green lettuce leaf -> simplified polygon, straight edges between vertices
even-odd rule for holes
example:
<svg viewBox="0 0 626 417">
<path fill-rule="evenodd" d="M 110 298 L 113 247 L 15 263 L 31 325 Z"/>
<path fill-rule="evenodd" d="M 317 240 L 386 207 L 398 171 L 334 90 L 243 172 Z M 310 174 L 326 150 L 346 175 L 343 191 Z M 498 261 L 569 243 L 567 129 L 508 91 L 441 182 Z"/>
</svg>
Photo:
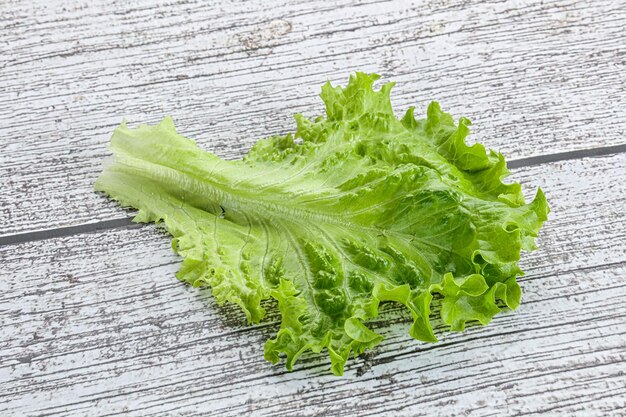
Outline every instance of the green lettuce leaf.
<svg viewBox="0 0 626 417">
<path fill-rule="evenodd" d="M 408 333 L 417 340 L 436 342 L 431 323 L 433 292 L 441 295 L 441 319 L 453 330 L 463 330 L 467 321 L 486 323 L 503 308 L 516 309 L 522 294 L 515 278 L 523 274 L 517 264 L 521 252 L 535 249 L 534 241 L 550 209 L 540 189 L 531 203 L 526 204 L 520 185 L 501 182 L 509 173 L 503 156 L 478 144 L 466 145 L 470 122 L 462 117 L 458 124 L 434 102 L 429 105 L 426 119 L 415 120 L 413 107 L 400 119 L 395 117 L 390 101 L 391 82 L 374 91 L 375 74 L 356 73 L 345 88 L 324 84 L 321 95 L 327 114 L 312 120 L 296 114 L 297 129 L 293 135 L 271 137 L 257 142 L 243 160 L 227 161 L 199 148 L 194 142 L 178 134 L 170 117 L 155 125 L 130 129 L 124 124 L 115 130 L 110 144 L 114 157 L 97 181 L 96 189 L 139 212 L 133 221 L 162 223 L 173 237 L 172 247 L 183 259 L 177 278 L 196 287 L 209 286 L 218 302 L 232 302 L 240 306 L 250 323 L 257 323 L 266 315 L 261 301 L 275 298 L 283 320 L 277 335 L 265 344 L 265 357 L 274 364 L 284 355 L 289 371 L 302 353 L 328 351 L 333 373 L 341 376 L 346 361 L 381 342 L 382 337 L 367 327 L 367 321 L 377 316 L 380 302 L 391 301 L 405 305 L 414 320 Z"/>
</svg>

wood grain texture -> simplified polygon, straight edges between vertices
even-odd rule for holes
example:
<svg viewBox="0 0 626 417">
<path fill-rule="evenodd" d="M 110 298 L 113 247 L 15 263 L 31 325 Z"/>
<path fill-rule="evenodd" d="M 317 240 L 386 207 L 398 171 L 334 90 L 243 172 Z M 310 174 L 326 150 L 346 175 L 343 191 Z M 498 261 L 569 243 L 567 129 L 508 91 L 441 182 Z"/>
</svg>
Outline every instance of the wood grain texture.
<svg viewBox="0 0 626 417">
<path fill-rule="evenodd" d="M 467 115 L 475 122 L 476 138 L 512 159 L 624 143 L 626 119 L 626 33 L 623 29 L 626 11 L 625 1 L 594 1 L 592 7 L 584 0 L 475 2 L 464 0 L 431 0 L 423 2 L 368 0 L 245 2 L 153 1 L 105 2 L 54 1 L 36 2 L 10 0 L 0 3 L 0 236 L 121 217 L 120 209 L 90 191 L 102 163 L 111 131 L 125 116 L 131 125 L 158 121 L 163 115 L 172 114 L 181 132 L 228 159 L 241 156 L 258 138 L 293 130 L 292 114 L 299 112 L 314 116 L 323 110 L 317 94 L 324 80 L 345 83 L 350 70 L 376 71 L 399 83 L 392 100 L 401 111 L 416 103 L 421 115 L 430 100 L 437 99 L 456 116 Z"/>
<path fill-rule="evenodd" d="M 590 416 L 623 415 L 626 408 L 626 228 L 626 190 L 620 182 L 626 169 L 626 154 L 609 157 L 589 158 L 528 168 L 514 175 L 529 190 L 543 186 L 554 210 L 540 237 L 540 250 L 523 256 L 523 305 L 515 312 L 500 315 L 487 327 L 471 327 L 464 333 L 444 333 L 441 324 L 435 327 L 442 342 L 430 345 L 411 340 L 406 333 L 409 323 L 405 312 L 391 304 L 371 326 L 386 336 L 380 347 L 347 365 L 345 378 L 330 376 L 327 358 L 307 354 L 291 374 L 262 360 L 262 345 L 278 328 L 275 312 L 261 326 L 245 327 L 243 314 L 232 306 L 217 307 L 208 292 L 187 288 L 173 278 L 180 260 L 170 250 L 169 239 L 152 225 L 0 247 L 0 412 L 12 415 L 104 415 L 122 413 L 133 415 L 175 414 L 180 415 L 347 415 L 573 415 Z"/>
</svg>

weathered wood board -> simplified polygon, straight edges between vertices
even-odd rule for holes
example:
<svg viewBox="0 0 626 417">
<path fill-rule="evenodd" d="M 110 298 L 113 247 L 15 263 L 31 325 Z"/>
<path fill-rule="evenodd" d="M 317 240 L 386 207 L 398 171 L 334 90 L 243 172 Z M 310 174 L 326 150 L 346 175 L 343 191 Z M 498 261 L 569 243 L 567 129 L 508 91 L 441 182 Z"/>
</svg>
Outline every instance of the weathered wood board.
<svg viewBox="0 0 626 417">
<path fill-rule="evenodd" d="M 225 2 L 177 1 L 157 4 L 147 0 L 124 2 L 11 1 L 0 2 L 0 236 L 99 221 L 122 216 L 118 208 L 92 193 L 92 185 L 99 172 L 111 131 L 125 117 L 131 125 L 156 122 L 166 114 L 171 114 L 182 132 L 223 157 L 238 158 L 259 138 L 293 130 L 292 114 L 318 115 L 324 110 L 317 95 L 322 82 L 345 83 L 351 70 L 375 71 L 399 83 L 392 98 L 399 111 L 416 104 L 420 115 L 434 98 L 457 117 L 465 114 L 475 122 L 476 138 L 513 159 L 624 143 L 626 119 L 626 30 L 626 4 L 622 1 L 594 1 L 592 7 L 586 0 L 473 2 L 461 0 L 415 2 L 395 1 L 279 1 Z"/>
<path fill-rule="evenodd" d="M 419 415 L 535 415 L 626 416 L 626 56 L 626 2 L 622 0 L 489 1 L 445 0 L 228 1 L 206 2 L 195 0 L 102 2 L 5 0 L 0 2 L 0 415 L 282 415 L 286 416 Z M 386 337 L 376 349 L 348 363 L 344 378 L 331 376 L 325 356 L 306 355 L 291 373 L 262 360 L 262 344 L 278 330 L 278 317 L 272 308 L 263 325 L 245 327 L 243 314 L 231 305 L 217 306 L 209 291 L 188 288 L 173 278 L 180 261 L 170 248 L 170 238 L 153 226 L 113 227 L 130 213 L 92 192 L 112 130 L 125 117 L 130 125 L 154 123 L 171 114 L 181 132 L 222 157 L 239 158 L 258 138 L 292 131 L 294 112 L 312 116 L 324 112 L 317 92 L 323 82 L 345 83 L 350 71 L 376 72 L 398 83 L 391 96 L 398 113 L 415 104 L 420 115 L 432 99 L 456 116 L 468 116 L 475 123 L 473 138 L 503 152 L 516 165 L 512 179 L 523 183 L 529 195 L 541 185 L 554 211 L 541 233 L 539 250 L 522 257 L 524 302 L 517 311 L 498 315 L 488 327 L 472 326 L 463 333 L 447 333 L 441 324 L 435 328 L 441 343 L 429 345 L 409 339 L 407 313 L 391 303 L 371 326 Z"/>
<path fill-rule="evenodd" d="M 393 304 L 371 325 L 386 338 L 376 350 L 348 364 L 344 379 L 331 376 L 326 357 L 306 356 L 291 374 L 262 360 L 262 343 L 278 329 L 275 313 L 261 326 L 245 327 L 243 315 L 232 306 L 217 307 L 208 292 L 187 288 L 173 278 L 179 261 L 170 248 L 169 238 L 153 226 L 109 231 L 0 247 L 2 266 L 0 286 L 0 409 L 15 415 L 44 415 L 128 413 L 138 415 L 158 413 L 232 415 L 463 415 L 573 414 L 588 415 L 620 415 L 626 406 L 626 250 L 625 216 L 626 189 L 618 183 L 626 168 L 626 153 L 610 157 L 582 159 L 526 168 L 514 176 L 530 190 L 541 184 L 549 198 L 554 212 L 542 233 L 540 250 L 523 256 L 522 266 L 529 274 L 520 281 L 525 295 L 522 306 L 515 312 L 500 315 L 487 327 L 471 327 L 464 333 L 447 333 L 437 325 L 440 344 L 428 345 L 409 339 L 407 314 Z"/>
</svg>

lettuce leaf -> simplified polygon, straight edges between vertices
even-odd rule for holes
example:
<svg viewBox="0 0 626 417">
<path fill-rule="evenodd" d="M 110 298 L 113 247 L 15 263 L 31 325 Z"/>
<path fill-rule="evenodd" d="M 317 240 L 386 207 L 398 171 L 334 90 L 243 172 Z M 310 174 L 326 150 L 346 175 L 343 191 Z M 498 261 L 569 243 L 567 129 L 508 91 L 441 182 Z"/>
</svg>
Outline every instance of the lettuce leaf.
<svg viewBox="0 0 626 417">
<path fill-rule="evenodd" d="M 367 321 L 377 316 L 380 302 L 391 301 L 405 305 L 414 320 L 408 332 L 414 339 L 436 342 L 431 323 L 431 304 L 434 292 L 441 295 L 441 319 L 453 330 L 463 330 L 468 321 L 486 324 L 503 308 L 516 309 L 522 294 L 515 278 L 523 274 L 517 264 L 521 252 L 535 249 L 534 241 L 550 209 L 540 188 L 532 202 L 526 205 L 520 185 L 501 182 L 509 173 L 502 155 L 479 144 L 466 145 L 470 121 L 462 117 L 458 124 L 434 102 L 429 105 L 426 119 L 415 120 L 413 107 L 399 120 L 394 114 L 390 100 L 391 82 L 374 91 L 377 74 L 355 73 L 346 87 L 323 86 L 321 95 L 327 114 L 312 120 L 296 114 L 296 133 L 259 140 L 242 160 L 227 161 L 199 148 L 194 142 L 178 134 L 170 117 L 155 125 L 129 129 L 124 123 L 114 131 L 110 146 L 114 156 L 94 186 L 122 204 L 140 210 L 133 221 L 162 223 L 173 237 L 172 247 L 183 259 L 177 278 L 196 287 L 210 286 L 216 301 L 237 303 L 251 323 L 257 323 L 266 315 L 261 301 L 275 298 L 283 320 L 277 335 L 265 344 L 265 358 L 275 364 L 284 355 L 289 371 L 303 352 L 328 350 L 333 373 L 341 376 L 346 361 L 381 342 L 382 337 L 367 327 Z"/>
</svg>

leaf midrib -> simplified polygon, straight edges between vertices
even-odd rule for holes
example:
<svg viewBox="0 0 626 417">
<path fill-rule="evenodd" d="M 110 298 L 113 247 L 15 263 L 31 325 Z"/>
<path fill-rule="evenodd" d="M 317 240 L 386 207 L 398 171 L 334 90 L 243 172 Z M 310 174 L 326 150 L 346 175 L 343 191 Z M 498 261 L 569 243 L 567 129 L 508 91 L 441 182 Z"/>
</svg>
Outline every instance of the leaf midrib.
<svg viewBox="0 0 626 417">
<path fill-rule="evenodd" d="M 210 202 L 220 204 L 226 211 L 228 209 L 247 214 L 251 217 L 258 217 L 275 221 L 284 225 L 286 221 L 293 224 L 306 227 L 308 223 L 302 220 L 307 219 L 315 224 L 324 223 L 342 228 L 350 232 L 360 232 L 366 235 L 378 234 L 382 233 L 388 236 L 393 236 L 408 243 L 417 237 L 412 234 L 408 234 L 391 230 L 368 226 L 356 222 L 345 220 L 339 217 L 288 204 L 286 198 L 280 198 L 280 204 L 269 202 L 258 196 L 251 197 L 241 188 L 234 190 L 223 187 L 207 178 L 200 178 L 190 173 L 181 171 L 166 165 L 139 158 L 127 154 L 123 157 L 134 164 L 129 167 L 140 169 L 139 175 L 149 180 L 167 184 L 200 198 L 200 200 L 208 198 Z M 179 184 L 186 184 L 190 180 L 205 192 L 201 194 L 193 193 L 188 188 L 181 188 Z M 432 242 L 419 238 L 420 243 L 443 250 L 450 250 Z M 273 190 L 273 196 L 283 194 Z M 189 200 L 183 199 L 184 204 L 190 204 Z M 204 207 L 196 207 L 206 211 Z"/>
</svg>

